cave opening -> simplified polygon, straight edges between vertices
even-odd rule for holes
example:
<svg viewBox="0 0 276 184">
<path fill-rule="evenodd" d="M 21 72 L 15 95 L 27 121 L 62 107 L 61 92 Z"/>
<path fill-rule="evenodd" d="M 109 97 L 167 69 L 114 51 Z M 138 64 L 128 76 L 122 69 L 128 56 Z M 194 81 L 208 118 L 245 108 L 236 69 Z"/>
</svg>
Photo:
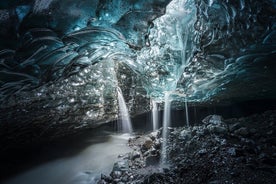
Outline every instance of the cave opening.
<svg viewBox="0 0 276 184">
<path fill-rule="evenodd" d="M 6 184 L 50 184 L 135 183 L 251 183 L 274 183 L 276 179 L 275 169 L 276 159 L 275 125 L 276 113 L 276 54 L 276 0 L 270 0 L 111 0 L 85 0 L 81 1 L 65 0 L 24 0 L 18 1 L 2 0 L 0 4 L 0 150 L 1 170 L 0 181 Z"/>
</svg>

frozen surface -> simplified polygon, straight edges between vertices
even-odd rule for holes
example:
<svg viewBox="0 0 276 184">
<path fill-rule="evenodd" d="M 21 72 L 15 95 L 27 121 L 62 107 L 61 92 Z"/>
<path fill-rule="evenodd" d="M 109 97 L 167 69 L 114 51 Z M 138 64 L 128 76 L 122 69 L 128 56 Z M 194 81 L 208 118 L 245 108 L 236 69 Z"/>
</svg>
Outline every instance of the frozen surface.
<svg viewBox="0 0 276 184">
<path fill-rule="evenodd" d="M 2 122 L 14 122 L 18 123 L 18 119 L 23 119 L 23 123 L 39 121 L 41 126 L 47 122 L 46 134 L 60 123 L 71 122 L 70 129 L 75 129 L 109 121 L 118 117 L 117 88 L 120 87 L 131 115 L 135 115 L 150 110 L 150 98 L 157 102 L 163 102 L 165 91 L 170 91 L 172 99 L 183 107 L 184 102 L 219 103 L 256 99 L 275 98 L 275 75 L 276 71 L 275 64 L 276 37 L 275 22 L 275 1 L 269 0 L 251 0 L 247 1 L 211 0 L 196 1 L 192 0 L 150 0 L 76 1 L 71 0 L 51 1 L 37 0 L 33 2 L 27 0 L 18 2 L 12 1 L 4 1 L 0 3 L 0 39 L 0 91 L 1 113 L 6 115 L 0 117 Z M 29 112 L 33 114 L 36 120 L 29 116 Z"/>
</svg>

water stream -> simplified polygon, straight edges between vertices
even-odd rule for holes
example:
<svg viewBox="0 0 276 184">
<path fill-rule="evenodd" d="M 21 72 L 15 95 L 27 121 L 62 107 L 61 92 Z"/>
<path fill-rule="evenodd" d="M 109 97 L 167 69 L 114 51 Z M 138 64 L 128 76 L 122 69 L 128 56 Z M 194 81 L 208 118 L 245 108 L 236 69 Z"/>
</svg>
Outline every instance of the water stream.
<svg viewBox="0 0 276 184">
<path fill-rule="evenodd" d="M 118 102 L 120 115 L 119 119 L 120 119 L 118 126 L 118 129 L 125 133 L 131 133 L 133 132 L 132 123 L 130 119 L 129 113 L 121 90 L 118 86 L 117 90 L 118 94 Z"/>
<path fill-rule="evenodd" d="M 161 163 L 162 165 L 166 165 L 167 161 L 167 146 L 168 132 L 168 128 L 171 124 L 171 107 L 170 92 L 165 92 L 164 105 L 163 121 L 163 125 L 162 138 L 163 140 L 161 152 Z"/>
<path fill-rule="evenodd" d="M 120 154 L 124 154 L 130 151 L 130 149 L 127 145 L 127 143 L 129 136 L 128 134 L 115 134 L 111 135 L 102 136 L 96 136 L 89 138 L 92 140 L 83 140 L 91 142 L 91 144 L 81 150 L 73 146 L 71 149 L 79 150 L 77 154 L 73 156 L 60 158 L 52 161 L 47 162 L 16 176 L 11 179 L 4 182 L 3 184 L 89 184 L 96 183 L 100 177 L 102 172 L 107 175 L 112 171 L 114 162 L 115 162 Z M 56 150 L 47 150 L 47 153 L 52 154 L 50 153 Z M 79 142 L 82 144 L 82 141 Z"/>
<path fill-rule="evenodd" d="M 152 119 L 153 131 L 156 131 L 158 128 L 158 120 L 159 122 L 158 115 L 158 103 L 156 101 L 152 100 Z"/>
<path fill-rule="evenodd" d="M 185 101 L 185 107 L 186 121 L 187 127 L 189 127 L 190 126 L 189 119 L 188 106 L 186 98 Z"/>
</svg>

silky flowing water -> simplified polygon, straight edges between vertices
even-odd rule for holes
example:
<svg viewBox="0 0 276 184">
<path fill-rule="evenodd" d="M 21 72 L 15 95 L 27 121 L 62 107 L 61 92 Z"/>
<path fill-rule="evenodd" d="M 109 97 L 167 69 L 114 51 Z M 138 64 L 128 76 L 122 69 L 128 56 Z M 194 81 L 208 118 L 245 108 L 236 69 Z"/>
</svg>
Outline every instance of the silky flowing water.
<svg viewBox="0 0 276 184">
<path fill-rule="evenodd" d="M 117 159 L 119 154 L 124 154 L 130 151 L 130 149 L 127 145 L 128 138 L 130 137 L 129 134 L 117 134 L 115 135 L 97 136 L 85 141 L 91 141 L 91 145 L 88 146 L 82 150 L 77 150 L 78 154 L 74 155 L 74 156 L 61 158 L 42 164 L 36 167 L 22 173 L 3 183 L 4 184 L 88 184 L 95 183 L 100 177 L 102 173 L 108 175 L 112 171 L 113 165 Z M 51 150 L 48 150 L 49 154 L 51 154 Z M 72 149 L 77 149 L 79 148 L 74 148 L 72 145 Z"/>
<path fill-rule="evenodd" d="M 132 125 L 129 114 L 127 106 L 124 98 L 122 94 L 122 92 L 120 88 L 117 88 L 118 94 L 118 101 L 120 116 L 120 120 L 118 125 L 118 129 L 125 133 L 132 133 L 133 131 Z"/>
<path fill-rule="evenodd" d="M 190 126 L 189 119 L 188 106 L 187 100 L 185 100 L 185 109 L 186 119 L 186 123 L 188 127 Z"/>
<path fill-rule="evenodd" d="M 164 110 L 163 119 L 163 123 L 162 138 L 163 140 L 161 154 L 161 164 L 164 165 L 167 163 L 167 146 L 168 132 L 168 128 L 171 124 L 171 105 L 170 94 L 171 93 L 167 92 L 165 94 Z"/>
<path fill-rule="evenodd" d="M 159 122 L 158 117 L 158 103 L 156 101 L 152 100 L 152 119 L 153 131 L 156 131 L 158 128 L 158 120 Z"/>
</svg>

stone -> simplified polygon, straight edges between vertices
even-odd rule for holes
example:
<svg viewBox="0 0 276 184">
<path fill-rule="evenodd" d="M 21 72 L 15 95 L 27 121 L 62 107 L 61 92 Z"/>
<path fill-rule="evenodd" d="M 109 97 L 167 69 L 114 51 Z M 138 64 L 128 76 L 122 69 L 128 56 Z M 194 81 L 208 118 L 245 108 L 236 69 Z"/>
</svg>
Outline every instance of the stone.
<svg viewBox="0 0 276 184">
<path fill-rule="evenodd" d="M 154 148 L 153 147 L 150 151 L 151 156 L 152 155 L 156 155 L 157 154 L 157 150 Z"/>
<path fill-rule="evenodd" d="M 207 134 L 208 130 L 207 132 L 206 129 L 198 129 L 197 131 L 196 129 L 196 134 L 199 136 L 203 136 Z"/>
<path fill-rule="evenodd" d="M 269 135 L 274 135 L 274 131 L 272 130 L 271 130 L 267 132 L 267 135 L 271 136 Z"/>
<path fill-rule="evenodd" d="M 207 127 L 207 129 L 210 133 L 214 133 L 214 131 L 215 127 L 214 129 L 215 126 L 211 124 L 207 125 L 206 129 Z"/>
<path fill-rule="evenodd" d="M 103 174 L 101 174 L 101 179 L 107 182 L 112 182 L 112 177 L 111 176 L 107 176 Z"/>
<path fill-rule="evenodd" d="M 221 181 L 216 180 L 208 182 L 208 184 L 219 184 L 220 182 Z"/>
<path fill-rule="evenodd" d="M 187 130 L 185 129 L 181 131 L 179 137 L 179 139 L 186 140 L 187 140 L 191 139 L 192 135 L 190 130 Z"/>
<path fill-rule="evenodd" d="M 218 125 L 223 123 L 223 117 L 219 115 L 210 115 L 206 117 L 201 121 L 205 124 L 211 124 Z"/>
<path fill-rule="evenodd" d="M 113 167 L 113 171 L 127 171 L 129 169 L 129 165 L 127 160 L 123 160 L 116 162 Z"/>
<path fill-rule="evenodd" d="M 151 148 L 153 146 L 153 142 L 151 138 L 147 137 L 146 137 L 144 142 L 142 146 L 143 148 L 147 150 Z"/>
<path fill-rule="evenodd" d="M 154 131 L 156 132 L 153 132 L 149 135 L 150 137 L 153 141 L 157 138 L 158 134 L 158 131 Z"/>
<path fill-rule="evenodd" d="M 249 130 L 250 134 L 254 134 L 258 132 L 257 131 L 255 128 L 252 128 Z"/>
<path fill-rule="evenodd" d="M 130 158 L 132 159 L 130 160 L 135 160 L 136 158 L 140 158 L 140 152 L 138 151 L 133 151 L 131 154 Z"/>
<path fill-rule="evenodd" d="M 111 175 L 113 179 L 114 178 L 120 178 L 122 174 L 122 172 L 120 171 L 112 171 Z"/>
<path fill-rule="evenodd" d="M 156 139 L 154 143 L 154 147 L 157 151 L 158 150 L 161 148 L 161 141 L 162 140 L 158 139 L 157 140 Z"/>
<path fill-rule="evenodd" d="M 160 161 L 160 157 L 155 155 L 151 156 L 146 157 L 146 166 L 149 166 L 158 165 Z"/>
<path fill-rule="evenodd" d="M 122 177 L 122 182 L 128 182 L 129 179 L 130 178 L 126 175 Z"/>
<path fill-rule="evenodd" d="M 207 153 L 207 149 L 204 148 L 204 149 L 199 150 L 198 153 L 199 155 L 203 155 Z"/>
<path fill-rule="evenodd" d="M 227 128 L 226 128 L 222 126 L 214 126 L 213 131 L 214 133 L 223 134 L 227 133 Z"/>
<path fill-rule="evenodd" d="M 236 177 L 240 176 L 240 172 L 236 171 L 238 170 L 232 170 L 234 171 L 230 172 L 230 174 L 232 177 Z"/>
<path fill-rule="evenodd" d="M 115 178 L 112 183 L 114 183 L 118 184 L 120 182 L 120 178 Z"/>
<path fill-rule="evenodd" d="M 249 133 L 247 129 L 248 128 L 242 127 L 233 132 L 235 133 L 235 134 L 243 136 L 247 136 Z"/>
<path fill-rule="evenodd" d="M 237 155 L 236 150 L 236 148 L 232 147 L 233 148 L 229 148 L 227 151 L 227 153 L 231 155 L 232 156 L 236 156 Z"/>
<path fill-rule="evenodd" d="M 229 131 L 232 132 L 240 128 L 241 128 L 241 127 L 240 123 L 237 123 L 229 125 Z"/>
</svg>

